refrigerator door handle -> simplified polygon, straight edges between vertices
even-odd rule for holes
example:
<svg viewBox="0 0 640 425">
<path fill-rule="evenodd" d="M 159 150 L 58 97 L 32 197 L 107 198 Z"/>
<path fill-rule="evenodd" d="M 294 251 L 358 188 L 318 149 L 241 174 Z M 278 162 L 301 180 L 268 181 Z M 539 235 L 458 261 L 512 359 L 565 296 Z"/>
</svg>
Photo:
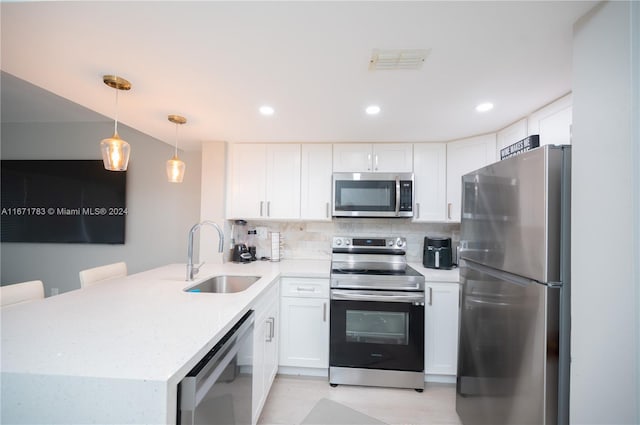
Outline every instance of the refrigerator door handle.
<svg viewBox="0 0 640 425">
<path fill-rule="evenodd" d="M 522 286 L 526 286 L 530 284 L 539 284 L 540 282 L 520 276 L 516 275 L 500 270 L 495 269 L 475 262 L 471 260 L 465 259 L 465 264 L 468 268 L 473 269 L 498 279 L 501 280 L 512 283 Z"/>
</svg>

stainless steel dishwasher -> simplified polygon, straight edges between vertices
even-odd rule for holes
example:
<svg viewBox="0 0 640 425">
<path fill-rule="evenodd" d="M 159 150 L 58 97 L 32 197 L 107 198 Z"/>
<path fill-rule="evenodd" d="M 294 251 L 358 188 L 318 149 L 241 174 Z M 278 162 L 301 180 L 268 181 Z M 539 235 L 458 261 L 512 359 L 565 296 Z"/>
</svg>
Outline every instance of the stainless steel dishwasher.
<svg viewBox="0 0 640 425">
<path fill-rule="evenodd" d="M 252 404 L 252 344 L 254 324 L 254 311 L 249 311 L 234 326 L 205 356 L 186 376 L 178 385 L 178 410 L 177 421 L 178 425 L 194 424 L 211 425 L 225 424 L 229 425 L 233 424 L 244 425 L 251 424 Z"/>
</svg>

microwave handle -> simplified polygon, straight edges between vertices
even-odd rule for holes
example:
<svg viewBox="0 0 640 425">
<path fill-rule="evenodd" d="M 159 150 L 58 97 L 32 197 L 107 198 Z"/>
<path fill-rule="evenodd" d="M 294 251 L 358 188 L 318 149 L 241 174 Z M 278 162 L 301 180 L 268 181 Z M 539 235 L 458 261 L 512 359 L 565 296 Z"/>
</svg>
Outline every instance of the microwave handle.
<svg viewBox="0 0 640 425">
<path fill-rule="evenodd" d="M 399 176 L 396 176 L 395 187 L 396 185 L 395 196 L 395 215 L 399 217 L 400 205 L 400 180 Z"/>
</svg>

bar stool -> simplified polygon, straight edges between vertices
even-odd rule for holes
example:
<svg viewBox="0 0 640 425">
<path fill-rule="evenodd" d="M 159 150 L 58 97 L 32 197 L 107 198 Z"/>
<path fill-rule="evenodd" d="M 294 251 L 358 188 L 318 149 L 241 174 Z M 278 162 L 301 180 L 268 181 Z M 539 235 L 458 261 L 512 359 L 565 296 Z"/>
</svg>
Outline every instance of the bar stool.
<svg viewBox="0 0 640 425">
<path fill-rule="evenodd" d="M 127 266 L 125 262 L 119 262 L 111 264 L 83 270 L 79 272 L 80 283 L 82 288 L 104 281 L 116 278 L 127 276 Z"/>
<path fill-rule="evenodd" d="M 44 291 L 43 282 L 39 280 L 25 282 L 2 286 L 0 288 L 0 306 L 3 307 L 9 305 L 22 303 L 44 298 Z"/>
</svg>

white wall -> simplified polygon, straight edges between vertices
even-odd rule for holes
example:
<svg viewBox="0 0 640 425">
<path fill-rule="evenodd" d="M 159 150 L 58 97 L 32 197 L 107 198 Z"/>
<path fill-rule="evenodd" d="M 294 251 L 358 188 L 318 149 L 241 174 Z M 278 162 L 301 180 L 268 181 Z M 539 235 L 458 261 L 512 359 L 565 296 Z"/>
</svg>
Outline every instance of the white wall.
<svg viewBox="0 0 640 425">
<path fill-rule="evenodd" d="M 189 227 L 198 221 L 200 204 L 200 178 L 201 162 L 199 153 L 180 153 L 181 158 L 187 163 L 185 178 L 182 184 L 167 183 L 164 164 L 172 155 L 172 147 L 158 140 L 120 124 L 119 129 L 120 136 L 129 142 L 132 150 L 127 178 L 127 205 L 129 213 L 126 219 L 125 245 L 1 243 L 1 280 L 3 285 L 21 281 L 39 279 L 44 281 L 46 294 L 50 296 L 52 287 L 62 292 L 79 288 L 78 272 L 83 269 L 118 261 L 127 261 L 130 274 L 169 263 L 185 263 L 187 254 L 187 235 Z M 100 159 L 99 141 L 113 133 L 113 122 L 97 122 L 49 123 L 2 123 L 2 159 Z"/>
<path fill-rule="evenodd" d="M 601 4 L 575 24 L 574 31 L 573 84 L 572 251 L 572 351 L 570 408 L 571 422 L 578 424 L 636 424 L 640 422 L 639 407 L 639 378 L 638 265 L 639 257 L 637 235 L 640 214 L 638 210 L 638 148 L 633 133 L 637 134 L 639 114 L 637 99 L 638 74 L 638 9 L 629 2 L 610 2 Z M 632 57 L 637 67 L 632 68 Z M 632 22 L 632 6 L 635 17 Z M 633 102 L 634 86 L 636 97 Z"/>
</svg>

